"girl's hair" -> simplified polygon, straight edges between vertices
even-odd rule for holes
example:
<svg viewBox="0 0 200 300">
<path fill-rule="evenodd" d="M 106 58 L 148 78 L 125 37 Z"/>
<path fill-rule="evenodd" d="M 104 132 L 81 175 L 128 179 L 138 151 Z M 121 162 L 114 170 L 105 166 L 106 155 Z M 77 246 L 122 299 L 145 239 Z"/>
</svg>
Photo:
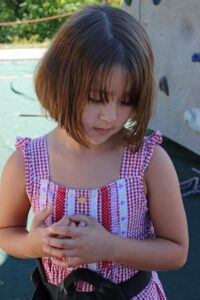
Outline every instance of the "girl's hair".
<svg viewBox="0 0 200 300">
<path fill-rule="evenodd" d="M 141 145 L 151 116 L 154 102 L 154 91 L 153 56 L 149 39 L 146 33 L 137 20 L 123 10 L 107 6 L 88 6 L 71 17 L 59 30 L 53 40 L 51 45 L 41 61 L 36 72 L 35 81 L 35 87 L 37 95 L 43 107 L 48 111 L 50 116 L 62 127 L 66 129 L 67 133 L 75 139 L 79 143 L 87 146 L 81 122 L 81 115 L 85 104 L 88 100 L 91 85 L 95 85 L 100 90 L 103 101 L 108 101 L 105 88 L 111 69 L 115 66 L 120 66 L 127 71 L 124 77 L 123 87 L 126 92 L 127 82 L 131 82 L 130 99 L 133 110 L 128 126 L 130 130 L 130 134 L 126 137 L 125 142 L 134 145 L 134 149 L 138 149 Z"/>
</svg>

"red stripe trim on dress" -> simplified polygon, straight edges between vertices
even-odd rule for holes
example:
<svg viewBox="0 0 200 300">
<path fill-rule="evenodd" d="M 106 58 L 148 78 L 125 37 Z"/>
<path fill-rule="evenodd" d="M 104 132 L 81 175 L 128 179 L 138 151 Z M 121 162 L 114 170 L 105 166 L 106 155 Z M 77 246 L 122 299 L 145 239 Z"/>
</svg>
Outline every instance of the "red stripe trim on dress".
<svg viewBox="0 0 200 300">
<path fill-rule="evenodd" d="M 64 216 L 65 208 L 65 199 L 66 189 L 62 187 L 58 187 L 57 189 L 56 202 L 56 222 L 57 222 Z"/>
<path fill-rule="evenodd" d="M 101 187 L 102 203 L 102 224 L 106 230 L 111 231 L 111 209 L 109 196 L 108 189 L 107 187 L 103 187 L 102 189 Z M 101 264 L 102 264 L 102 268 L 105 268 L 109 266 L 111 262 L 107 261 L 102 261 Z"/>
</svg>

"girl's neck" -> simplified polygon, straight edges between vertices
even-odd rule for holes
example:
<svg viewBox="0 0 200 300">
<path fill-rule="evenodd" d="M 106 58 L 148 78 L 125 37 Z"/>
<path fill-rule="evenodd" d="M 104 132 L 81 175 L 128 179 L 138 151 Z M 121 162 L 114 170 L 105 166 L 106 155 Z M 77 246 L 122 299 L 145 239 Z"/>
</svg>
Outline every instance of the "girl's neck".
<svg viewBox="0 0 200 300">
<path fill-rule="evenodd" d="M 70 137 L 69 137 L 66 132 L 58 127 L 47 135 L 47 147 L 49 162 L 49 168 L 50 178 L 52 182 L 56 182 L 62 186 L 70 187 L 74 189 L 95 189 L 105 185 L 116 180 L 120 177 L 120 174 L 125 148 L 116 144 L 110 142 L 95 148 L 87 148 L 80 145 Z"/>
<path fill-rule="evenodd" d="M 56 144 L 62 144 L 63 149 L 69 150 L 77 153 L 77 154 L 81 153 L 82 154 L 92 154 L 103 153 L 112 151 L 116 149 L 119 149 L 122 144 L 123 136 L 124 132 L 119 132 L 104 143 L 99 145 L 90 145 L 86 147 L 80 144 L 70 136 L 67 134 L 66 130 L 59 127 L 56 127 L 49 135 L 50 140 L 55 141 L 56 141 Z"/>
</svg>

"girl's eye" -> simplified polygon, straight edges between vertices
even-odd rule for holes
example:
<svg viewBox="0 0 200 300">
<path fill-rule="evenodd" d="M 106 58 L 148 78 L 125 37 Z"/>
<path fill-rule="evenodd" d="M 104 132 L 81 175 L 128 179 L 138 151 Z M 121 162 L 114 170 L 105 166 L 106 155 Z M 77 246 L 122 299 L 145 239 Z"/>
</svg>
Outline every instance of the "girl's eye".
<svg viewBox="0 0 200 300">
<path fill-rule="evenodd" d="M 95 104 L 100 104 L 105 102 L 100 98 L 96 97 L 98 98 L 95 98 L 91 96 L 88 98 L 88 101 Z M 128 100 L 121 100 L 119 103 L 122 105 L 128 106 L 132 106 L 132 105 L 131 101 L 127 99 Z"/>
<path fill-rule="evenodd" d="M 94 103 L 102 103 L 101 99 L 97 99 L 96 97 L 96 99 L 91 97 L 89 97 L 88 101 Z"/>
<path fill-rule="evenodd" d="M 126 101 L 122 100 L 120 103 L 123 105 L 130 106 L 132 106 L 132 103 L 130 101 L 124 100 Z"/>
</svg>

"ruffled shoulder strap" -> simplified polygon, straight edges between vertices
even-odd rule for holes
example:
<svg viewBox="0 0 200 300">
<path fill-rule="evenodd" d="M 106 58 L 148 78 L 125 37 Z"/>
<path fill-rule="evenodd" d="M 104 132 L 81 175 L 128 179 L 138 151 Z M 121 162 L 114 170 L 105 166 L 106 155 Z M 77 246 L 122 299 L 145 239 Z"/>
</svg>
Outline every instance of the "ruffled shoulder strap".
<svg viewBox="0 0 200 300">
<path fill-rule="evenodd" d="M 48 161 L 46 145 L 45 141 L 45 137 L 41 137 L 33 139 L 25 137 L 17 137 L 15 145 L 16 149 L 21 149 L 24 157 L 25 167 L 26 190 L 27 194 L 29 197 L 29 199 L 32 199 L 34 189 L 34 185 L 38 180 L 43 179 L 49 179 L 49 172 Z"/>
<path fill-rule="evenodd" d="M 16 139 L 15 147 L 16 149 L 20 148 L 22 151 L 24 153 L 27 143 L 31 141 L 31 138 L 23 137 L 19 137 L 19 135 Z"/>
<path fill-rule="evenodd" d="M 144 142 L 142 149 L 143 164 L 142 165 L 143 173 L 148 166 L 152 156 L 155 146 L 155 145 L 159 145 L 162 143 L 163 139 L 162 138 L 162 134 L 159 132 L 161 131 L 154 131 L 153 133 L 148 136 L 145 137 Z"/>
<path fill-rule="evenodd" d="M 128 146 L 123 159 L 122 170 L 120 174 L 121 178 L 125 177 L 134 176 L 139 176 L 143 177 L 144 176 L 144 172 L 148 165 L 152 156 L 155 145 L 157 144 L 157 145 L 161 144 L 162 140 L 162 135 L 159 131 L 155 131 L 150 135 L 145 137 L 142 145 L 139 150 L 135 152 L 131 151 L 132 148 Z"/>
<path fill-rule="evenodd" d="M 30 200 L 32 197 L 32 186 L 33 188 L 32 181 L 33 181 L 32 176 L 32 171 L 31 156 L 30 145 L 31 139 L 26 137 L 18 137 L 17 136 L 15 145 L 16 149 L 21 149 L 22 152 L 24 157 L 25 169 L 26 190 L 26 192 Z"/>
</svg>

